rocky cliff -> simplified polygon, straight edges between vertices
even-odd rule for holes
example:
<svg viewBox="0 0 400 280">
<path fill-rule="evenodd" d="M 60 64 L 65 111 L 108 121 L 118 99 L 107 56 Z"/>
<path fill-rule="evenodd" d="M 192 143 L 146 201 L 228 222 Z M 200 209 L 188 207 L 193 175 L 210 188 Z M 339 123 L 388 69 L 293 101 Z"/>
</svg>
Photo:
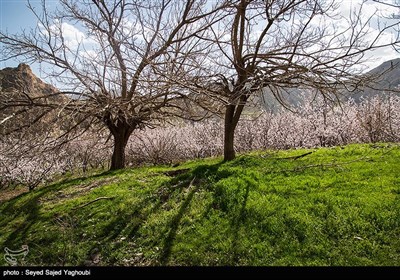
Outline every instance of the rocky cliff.
<svg viewBox="0 0 400 280">
<path fill-rule="evenodd" d="M 6 135 L 27 128 L 33 133 L 40 133 L 44 131 L 54 124 L 57 118 L 57 114 L 54 110 L 57 106 L 63 104 L 67 97 L 56 94 L 60 91 L 53 86 L 44 82 L 34 75 L 30 67 L 26 64 L 20 64 L 17 68 L 8 67 L 0 70 L 0 135 Z"/>
<path fill-rule="evenodd" d="M 34 75 L 31 69 L 28 64 L 20 63 L 17 68 L 8 67 L 0 70 L 0 87 L 1 91 L 8 92 L 16 91 L 21 92 L 27 94 L 31 97 L 35 97 L 43 95 L 47 95 L 52 94 L 59 91 L 53 86 L 49 84 L 45 83 L 40 79 Z"/>
</svg>

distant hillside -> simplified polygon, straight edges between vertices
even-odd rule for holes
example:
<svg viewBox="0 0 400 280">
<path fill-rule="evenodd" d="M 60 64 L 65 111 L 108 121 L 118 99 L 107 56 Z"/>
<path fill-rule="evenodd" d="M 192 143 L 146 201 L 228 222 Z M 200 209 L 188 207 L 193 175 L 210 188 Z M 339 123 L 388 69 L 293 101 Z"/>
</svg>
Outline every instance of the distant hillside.
<svg viewBox="0 0 400 280">
<path fill-rule="evenodd" d="M 43 107 L 39 107 L 31 106 L 35 99 L 40 98 L 40 103 L 53 102 L 57 104 L 64 102 L 67 97 L 60 95 L 53 95 L 60 91 L 53 86 L 44 82 L 34 75 L 29 65 L 22 63 L 15 68 L 9 67 L 0 70 L 0 134 L 6 134 L 17 130 L 21 127 L 29 127 L 34 123 L 40 124 L 35 131 L 42 131 L 49 123 L 53 122 L 52 118 L 54 114 L 49 114 L 51 109 Z M 39 97 L 49 97 L 44 99 Z M 16 106 L 16 104 L 21 104 Z M 45 114 L 46 116 L 42 118 Z"/>
<path fill-rule="evenodd" d="M 379 66 L 375 68 L 368 72 L 368 73 L 375 74 L 381 74 L 381 75 L 377 81 L 377 84 L 383 88 L 385 87 L 388 88 L 393 89 L 397 88 L 400 84 L 400 58 L 396 59 L 395 59 L 387 61 L 383 63 Z"/>
<path fill-rule="evenodd" d="M 31 69 L 28 64 L 20 63 L 17 68 L 8 67 L 0 70 L 0 86 L 1 90 L 6 92 L 15 91 L 23 91 L 28 94 L 32 97 L 36 97 L 45 94 L 53 94 L 59 91 L 53 86 L 49 84 L 45 83 L 40 79 L 34 75 Z"/>
<path fill-rule="evenodd" d="M 362 97 L 367 98 L 371 98 L 378 95 L 383 96 L 387 95 L 389 90 L 395 90 L 399 88 L 400 82 L 400 58 L 396 59 L 390 60 L 383 63 L 377 67 L 367 72 L 367 75 L 371 75 L 375 77 L 372 84 L 365 88 L 356 92 L 357 93 L 350 95 L 357 103 Z"/>
<path fill-rule="evenodd" d="M 400 84 L 400 58 L 387 61 L 367 72 L 366 75 L 372 75 L 373 80 L 369 86 L 352 93 L 348 92 L 343 94 L 347 97 L 353 99 L 357 102 L 360 102 L 362 98 L 371 98 L 379 95 L 384 96 L 388 94 L 388 90 L 394 90 L 399 88 Z M 304 97 L 308 93 L 303 93 L 298 89 L 287 89 L 287 91 L 282 94 L 283 100 L 289 105 L 297 106 L 297 105 L 301 104 Z M 259 99 L 261 99 L 263 105 L 268 109 L 274 110 L 282 107 L 269 90 L 265 90 Z"/>
<path fill-rule="evenodd" d="M 293 88 L 289 89 L 288 89 L 284 92 L 282 92 L 282 99 L 285 103 L 286 105 L 295 107 L 301 104 L 304 97 L 304 96 L 308 94 L 298 89 Z M 276 111 L 277 110 L 281 108 L 282 108 L 282 106 L 274 96 L 271 91 L 266 89 L 267 90 L 264 90 L 262 94 L 258 97 L 262 105 L 263 106 L 268 110 Z"/>
</svg>

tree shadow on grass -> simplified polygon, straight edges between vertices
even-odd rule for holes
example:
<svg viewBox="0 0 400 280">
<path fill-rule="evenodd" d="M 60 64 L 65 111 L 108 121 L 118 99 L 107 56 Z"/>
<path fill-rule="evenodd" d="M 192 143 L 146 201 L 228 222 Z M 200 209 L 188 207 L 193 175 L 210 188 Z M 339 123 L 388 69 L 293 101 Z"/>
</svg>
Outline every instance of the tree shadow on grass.
<svg viewBox="0 0 400 280">
<path fill-rule="evenodd" d="M 212 212 L 217 211 L 216 215 L 223 217 L 229 222 L 230 227 L 223 231 L 223 232 L 230 241 L 230 246 L 226 253 L 227 257 L 223 262 L 222 258 L 220 264 L 229 265 L 236 265 L 240 263 L 243 254 L 242 235 L 248 225 L 247 221 L 249 213 L 247 210 L 247 204 L 249 199 L 250 191 L 256 189 L 258 185 L 258 180 L 252 173 L 244 175 L 240 172 L 228 170 L 223 169 L 219 172 L 215 182 L 216 186 L 212 191 L 213 197 L 213 201 L 208 206 L 202 214 L 202 219 L 207 219 Z M 229 163 L 229 167 L 237 167 L 241 165 L 235 162 Z"/>
<path fill-rule="evenodd" d="M 2 228 L 5 228 L 7 224 L 11 222 L 15 219 L 21 216 L 21 214 L 25 214 L 26 216 L 25 220 L 9 235 L 4 243 L 7 246 L 11 246 L 15 243 L 19 243 L 24 238 L 26 233 L 33 224 L 43 219 L 39 214 L 40 204 L 40 199 L 46 196 L 48 193 L 53 192 L 60 190 L 65 187 L 63 184 L 58 184 L 55 186 L 52 185 L 45 187 L 26 193 L 22 194 L 14 198 L 9 201 L 5 202 L 5 207 L 1 211 L 1 215 L 5 217 L 0 224 Z M 23 201 L 21 204 L 21 199 Z"/>
<path fill-rule="evenodd" d="M 103 253 L 112 255 L 112 251 L 115 246 L 128 246 L 120 243 L 118 237 L 131 241 L 138 237 L 138 232 L 147 221 L 152 214 L 159 212 L 161 207 L 167 203 L 171 196 L 178 197 L 183 191 L 187 191 L 177 214 L 169 224 L 165 231 L 165 236 L 163 250 L 161 254 L 162 263 L 167 263 L 180 221 L 188 207 L 197 189 L 194 181 L 202 180 L 211 173 L 217 171 L 219 164 L 212 166 L 206 165 L 197 167 L 194 169 L 188 169 L 165 172 L 161 172 L 166 175 L 172 178 L 162 184 L 147 195 L 143 195 L 137 203 L 132 204 L 127 212 L 122 212 L 109 219 L 104 227 L 97 234 L 97 240 L 102 240 L 102 244 L 108 244 L 104 250 L 111 250 Z M 111 264 L 116 262 L 119 263 L 117 259 L 112 257 L 109 261 Z M 98 244 L 91 247 L 90 251 L 98 250 Z"/>
<path fill-rule="evenodd" d="M 184 215 L 187 211 L 193 199 L 194 195 L 199 189 L 201 185 L 204 187 L 207 185 L 208 178 L 210 177 L 215 179 L 215 176 L 217 176 L 218 170 L 222 163 L 222 162 L 216 164 L 210 165 L 201 165 L 197 167 L 191 171 L 177 177 L 175 181 L 184 179 L 183 184 L 181 184 L 181 188 L 185 188 L 189 190 L 179 208 L 177 213 L 168 224 L 165 230 L 166 234 L 167 234 L 163 242 L 163 246 L 162 251 L 160 258 L 160 265 L 167 265 L 170 259 L 172 250 L 179 226 Z"/>
<path fill-rule="evenodd" d="M 169 225 L 168 224 L 169 231 L 167 236 L 164 240 L 164 242 L 161 256 L 160 261 L 162 265 L 166 265 L 168 263 L 171 253 L 172 248 L 180 222 L 183 216 L 187 210 L 199 186 L 193 185 L 193 187 L 186 196 L 179 209 L 177 214 L 173 218 Z M 192 184 L 195 184 L 195 176 L 190 183 L 188 187 L 190 188 Z"/>
<path fill-rule="evenodd" d="M 241 249 L 240 231 L 246 218 L 246 207 L 251 187 L 255 184 L 250 181 L 244 180 L 245 186 L 241 185 L 235 186 L 235 206 L 231 209 L 226 209 L 220 205 L 233 202 L 222 201 L 229 197 L 222 194 L 218 195 L 214 188 L 215 183 L 229 177 L 233 174 L 227 169 L 219 170 L 223 162 L 212 165 L 201 165 L 190 171 L 183 173 L 169 181 L 166 186 L 171 192 L 164 198 L 168 199 L 170 194 L 174 192 L 173 187 L 179 186 L 181 192 L 185 188 L 187 192 L 179 207 L 175 215 L 164 229 L 165 237 L 162 241 L 162 248 L 159 260 L 160 265 L 165 266 L 169 264 L 171 260 L 173 248 L 182 219 L 189 210 L 195 194 L 200 188 L 206 188 L 210 187 L 214 194 L 214 198 L 202 215 L 200 219 L 207 219 L 208 214 L 213 208 L 227 213 L 230 220 L 231 227 L 227 232 L 232 238 L 232 242 L 230 250 L 230 258 L 228 262 L 232 264 L 238 263 L 240 259 Z"/>
<path fill-rule="evenodd" d="M 55 193 L 69 187 L 90 179 L 102 177 L 110 175 L 110 172 L 104 172 L 102 173 L 90 176 L 74 178 L 68 178 L 58 182 L 32 190 L 32 191 L 23 193 L 7 201 L 3 202 L 0 208 L 0 226 L 3 230 L 0 234 L 5 234 L 4 229 L 13 229 L 3 241 L 2 246 L 12 249 L 18 249 L 23 245 L 27 245 L 30 247 L 37 247 L 50 246 L 51 244 L 57 237 L 56 235 L 51 233 L 47 234 L 45 239 L 41 238 L 41 244 L 34 244 L 32 240 L 29 240 L 28 234 L 32 226 L 43 222 L 49 222 L 49 216 L 40 213 L 42 199 L 52 193 Z M 42 235 L 43 231 L 38 234 Z M 15 221 L 13 225 L 9 225 Z"/>
<path fill-rule="evenodd" d="M 240 254 L 239 250 L 240 246 L 240 238 L 239 233 L 243 223 L 245 219 L 246 207 L 248 199 L 250 187 L 250 183 L 249 182 L 246 186 L 245 190 L 245 194 L 244 194 L 240 209 L 232 218 L 232 231 L 233 239 L 231 248 L 232 254 L 232 265 L 234 265 L 238 263 L 239 262 Z"/>
<path fill-rule="evenodd" d="M 104 249 L 105 256 L 110 258 L 106 264 L 120 263 L 120 259 L 113 255 L 113 250 L 119 246 L 134 246 L 134 245 L 118 243 L 120 237 L 133 241 L 137 237 L 138 232 L 152 214 L 157 213 L 171 197 L 180 198 L 179 207 L 175 215 L 164 229 L 163 240 L 154 240 L 155 244 L 161 242 L 162 246 L 158 261 L 161 265 L 167 265 L 171 260 L 174 244 L 182 219 L 188 211 L 195 195 L 199 188 L 211 188 L 212 192 L 215 183 L 232 175 L 229 170 L 219 170 L 222 162 L 212 165 L 204 165 L 177 173 L 168 180 L 152 190 L 147 195 L 139 196 L 139 201 L 130 208 L 122 208 L 130 211 L 120 210 L 119 206 L 113 209 L 120 212 L 108 216 L 106 223 L 99 231 L 95 231 L 97 236 L 89 239 L 78 236 L 86 231 L 80 223 L 90 216 L 96 215 L 97 207 L 92 210 L 82 212 L 78 211 L 63 213 L 77 222 L 76 226 L 69 228 L 76 244 L 70 246 L 71 248 L 84 241 L 89 245 L 86 250 L 89 256 L 92 251 L 103 250 L 101 246 L 106 245 Z M 55 192 L 86 180 L 113 175 L 109 171 L 91 176 L 66 180 L 50 186 L 36 190 L 32 193 L 27 193 L 25 201 L 21 202 L 21 196 L 12 200 L 2 209 L 2 214 L 19 217 L 19 211 L 27 211 L 23 222 L 19 224 L 7 238 L 3 245 L 10 246 L 20 246 L 24 243 L 31 226 L 38 222 L 48 222 L 49 216 L 41 216 L 40 209 L 40 199 L 50 192 Z M 230 262 L 235 263 L 240 259 L 240 233 L 245 215 L 245 211 L 251 185 L 249 181 L 246 186 L 238 186 L 238 192 L 235 200 L 237 204 L 234 210 L 227 213 L 231 222 L 231 228 L 228 232 L 233 237 Z M 39 239 L 40 246 L 49 246 L 54 242 L 58 242 L 61 240 L 51 240 L 50 237 L 54 237 L 58 234 L 54 234 L 45 240 Z M 85 264 L 80 255 L 79 260 L 69 257 L 76 264 Z M 210 207 L 221 202 L 215 197 Z M 106 211 L 109 206 L 105 204 L 105 208 L 99 209 L 99 213 Z M 12 216 L 7 222 L 1 221 L 0 225 L 5 225 L 12 220 Z M 200 219 L 205 219 L 205 215 Z"/>
<path fill-rule="evenodd" d="M 179 227 L 184 216 L 189 210 L 195 194 L 201 188 L 208 188 L 213 194 L 213 199 L 205 209 L 200 219 L 206 219 L 212 209 L 226 213 L 227 217 L 230 221 L 230 228 L 226 231 L 232 239 L 231 245 L 229 251 L 229 260 L 226 261 L 233 265 L 240 261 L 241 251 L 241 246 L 240 233 L 246 218 L 246 207 L 250 192 L 250 188 L 254 187 L 254 183 L 250 180 L 243 180 L 242 184 L 227 186 L 222 185 L 215 189 L 215 185 L 220 181 L 233 175 L 228 169 L 219 169 L 222 163 L 213 165 L 206 165 L 200 166 L 191 171 L 186 178 L 186 188 L 191 185 L 189 179 L 194 180 L 192 186 L 181 203 L 178 211 L 165 228 L 165 233 L 166 237 L 163 241 L 163 246 L 160 258 L 160 264 L 164 266 L 170 263 L 172 256 L 172 251 Z M 233 193 L 234 195 L 233 201 L 230 200 Z M 226 191 L 231 191 L 228 196 Z M 222 190 L 217 189 L 221 186 Z M 229 190 L 225 190 L 226 186 Z M 235 188 L 232 191 L 231 187 Z"/>
</svg>

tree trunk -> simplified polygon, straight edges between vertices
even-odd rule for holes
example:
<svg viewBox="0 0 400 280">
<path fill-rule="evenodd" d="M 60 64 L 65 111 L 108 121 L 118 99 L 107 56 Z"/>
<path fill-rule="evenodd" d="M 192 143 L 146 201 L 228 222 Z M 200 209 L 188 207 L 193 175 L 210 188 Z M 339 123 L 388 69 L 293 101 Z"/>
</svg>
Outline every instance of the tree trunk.
<svg viewBox="0 0 400 280">
<path fill-rule="evenodd" d="M 226 108 L 225 116 L 224 139 L 224 161 L 229 161 L 235 159 L 234 140 L 234 134 L 236 125 L 235 122 L 234 117 L 235 109 L 235 105 L 227 105 Z"/>
<path fill-rule="evenodd" d="M 240 98 L 240 102 L 236 105 L 232 104 L 226 106 L 225 117 L 224 140 L 224 161 L 229 161 L 235 159 L 234 140 L 234 135 L 236 127 L 238 123 L 248 97 L 244 95 Z"/>
<path fill-rule="evenodd" d="M 128 142 L 130 136 L 133 131 L 129 126 L 120 126 L 122 127 L 117 127 L 114 131 L 113 135 L 114 139 L 114 146 L 111 163 L 110 170 L 116 170 L 125 168 L 125 149 Z"/>
</svg>

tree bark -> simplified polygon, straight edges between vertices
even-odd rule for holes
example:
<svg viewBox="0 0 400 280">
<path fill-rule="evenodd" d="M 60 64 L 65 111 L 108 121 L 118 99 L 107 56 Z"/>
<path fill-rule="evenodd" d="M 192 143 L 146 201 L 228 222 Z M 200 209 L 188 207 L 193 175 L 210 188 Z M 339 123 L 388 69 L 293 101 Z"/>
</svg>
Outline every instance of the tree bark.
<svg viewBox="0 0 400 280">
<path fill-rule="evenodd" d="M 236 156 L 234 146 L 234 134 L 241 115 L 248 98 L 249 97 L 244 95 L 240 97 L 240 101 L 237 105 L 231 104 L 226 106 L 225 117 L 224 140 L 224 161 L 229 161 L 235 159 Z"/>
<path fill-rule="evenodd" d="M 111 163 L 110 170 L 116 170 L 125 168 L 125 151 L 129 138 L 133 131 L 133 129 L 126 125 L 122 125 L 124 126 L 117 127 L 115 128 L 113 134 L 112 132 L 114 139 L 114 146 Z"/>
<path fill-rule="evenodd" d="M 229 161 L 235 159 L 234 140 L 234 134 L 236 125 L 234 122 L 235 105 L 228 105 L 227 104 L 225 113 L 224 136 L 224 161 Z"/>
</svg>

